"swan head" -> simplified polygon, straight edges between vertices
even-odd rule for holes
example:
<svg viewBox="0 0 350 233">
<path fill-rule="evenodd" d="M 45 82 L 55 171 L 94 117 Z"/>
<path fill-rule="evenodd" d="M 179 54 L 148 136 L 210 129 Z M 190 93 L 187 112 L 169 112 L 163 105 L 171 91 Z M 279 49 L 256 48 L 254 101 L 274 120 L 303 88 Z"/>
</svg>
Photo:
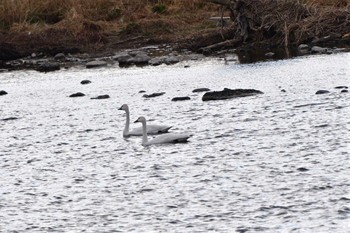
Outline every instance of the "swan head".
<svg viewBox="0 0 350 233">
<path fill-rule="evenodd" d="M 146 122 L 146 121 L 145 117 L 141 117 L 143 116 L 139 117 L 134 123 L 141 122 Z"/>
<path fill-rule="evenodd" d="M 128 109 L 128 105 L 127 104 L 123 104 L 118 110 L 122 110 L 127 111 Z"/>
</svg>

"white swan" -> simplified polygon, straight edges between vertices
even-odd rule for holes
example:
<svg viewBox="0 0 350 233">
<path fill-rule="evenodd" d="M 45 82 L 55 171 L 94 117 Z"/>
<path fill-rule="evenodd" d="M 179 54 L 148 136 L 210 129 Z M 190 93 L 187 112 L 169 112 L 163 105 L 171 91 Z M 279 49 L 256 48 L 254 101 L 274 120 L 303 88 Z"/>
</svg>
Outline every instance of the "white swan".
<svg viewBox="0 0 350 233">
<path fill-rule="evenodd" d="M 134 122 L 141 122 L 142 124 L 142 133 L 143 131 L 142 145 L 145 146 L 156 144 L 175 143 L 187 142 L 187 141 L 190 136 L 191 135 L 185 134 L 180 134 L 170 133 L 158 136 L 155 138 L 148 141 L 147 135 L 147 131 L 148 125 L 146 124 L 146 120 L 144 117 L 140 117 Z"/>
<path fill-rule="evenodd" d="M 142 127 L 139 127 L 129 131 L 130 119 L 130 115 L 129 108 L 127 104 L 123 104 L 118 110 L 124 110 L 126 113 L 126 122 L 125 127 L 123 131 L 123 137 L 136 136 L 142 136 Z M 168 133 L 169 129 L 173 126 L 159 125 L 149 125 L 147 129 L 147 133 L 152 135 L 157 134 Z"/>
</svg>

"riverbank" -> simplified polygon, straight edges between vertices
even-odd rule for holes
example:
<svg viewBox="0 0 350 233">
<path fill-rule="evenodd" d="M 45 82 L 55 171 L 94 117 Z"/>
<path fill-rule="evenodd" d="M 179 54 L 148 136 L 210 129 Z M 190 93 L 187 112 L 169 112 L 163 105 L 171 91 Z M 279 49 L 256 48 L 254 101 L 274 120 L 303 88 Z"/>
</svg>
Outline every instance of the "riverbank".
<svg viewBox="0 0 350 233">
<path fill-rule="evenodd" d="M 74 2 L 67 0 L 58 3 L 49 0 L 28 4 L 20 4 L 15 1 L 4 1 L 1 14 L 0 37 L 0 59 L 4 68 L 6 61 L 26 58 L 34 60 L 48 58 L 52 60 L 58 54 L 62 54 L 71 61 L 83 58 L 97 58 L 110 57 L 123 50 L 127 49 L 138 50 L 146 46 L 155 45 L 164 53 L 173 55 L 191 52 L 207 55 L 216 55 L 222 50 L 248 51 L 259 48 L 268 52 L 277 48 L 291 47 L 285 50 L 294 50 L 301 44 L 308 44 L 310 53 L 312 47 L 317 46 L 331 48 L 345 48 L 350 47 L 350 23 L 347 18 L 350 11 L 349 2 L 345 0 L 325 1 L 306 1 L 305 5 L 296 1 L 285 1 L 289 4 L 280 3 L 275 7 L 281 15 L 290 12 L 288 17 L 277 19 L 269 16 L 265 11 L 271 11 L 271 4 L 261 2 L 260 12 L 255 9 L 244 7 L 248 24 L 246 34 L 242 33 L 241 23 L 237 17 L 232 17 L 235 12 L 223 11 L 223 16 L 232 18 L 226 25 L 217 25 L 219 21 L 210 20 L 211 17 L 221 15 L 221 6 L 207 1 L 194 0 L 189 3 L 185 1 L 149 1 L 141 4 L 137 1 L 109 1 L 105 0 L 93 1 Z M 260 13 L 265 17 L 255 19 Z M 237 1 L 249 4 L 249 0 Z M 269 20 L 276 25 L 266 24 Z M 283 29 L 283 21 L 287 27 Z M 289 21 L 294 17 L 295 21 Z M 255 18 L 254 22 L 249 20 Z"/>
</svg>

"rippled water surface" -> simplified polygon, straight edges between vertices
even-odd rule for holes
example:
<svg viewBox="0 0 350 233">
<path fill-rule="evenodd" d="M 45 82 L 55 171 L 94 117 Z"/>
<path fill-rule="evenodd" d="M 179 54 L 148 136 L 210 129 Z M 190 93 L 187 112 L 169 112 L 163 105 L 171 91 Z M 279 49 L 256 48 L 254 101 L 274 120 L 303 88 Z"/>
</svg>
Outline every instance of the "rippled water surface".
<svg viewBox="0 0 350 233">
<path fill-rule="evenodd" d="M 184 68 L 184 63 L 171 66 L 136 68 L 111 67 L 91 70 L 77 68 L 44 74 L 33 71 L 19 71 L 0 74 L 0 90 L 6 90 L 9 94 L 0 98 L 0 232 L 349 232 L 350 226 L 350 95 L 334 88 L 341 85 L 350 86 L 350 53 L 332 55 L 305 57 L 287 60 L 242 65 L 213 60 L 190 63 L 190 68 Z M 172 132 L 187 132 L 193 135 L 188 144 L 142 147 L 139 136 L 123 140 L 122 133 L 125 122 L 125 114 L 117 109 L 124 103 L 130 104 L 132 122 L 142 115 L 154 123 L 173 124 Z M 253 88 L 263 91 L 263 95 L 220 101 L 201 102 L 202 93 L 192 93 L 193 89 L 202 87 L 218 90 L 225 88 Z M 140 89 L 147 93 L 166 92 L 163 96 L 150 99 L 143 98 Z M 191 101 L 171 102 L 175 96 L 191 96 Z M 111 95 L 109 100 L 93 100 L 89 98 L 105 94 Z M 87 94 L 80 98 L 67 98 L 77 91 Z M 314 95 L 320 89 L 330 90 L 330 94 Z M 79 83 L 87 78 L 93 82 L 84 86 Z M 18 119 L 3 120 L 12 116 Z"/>
</svg>

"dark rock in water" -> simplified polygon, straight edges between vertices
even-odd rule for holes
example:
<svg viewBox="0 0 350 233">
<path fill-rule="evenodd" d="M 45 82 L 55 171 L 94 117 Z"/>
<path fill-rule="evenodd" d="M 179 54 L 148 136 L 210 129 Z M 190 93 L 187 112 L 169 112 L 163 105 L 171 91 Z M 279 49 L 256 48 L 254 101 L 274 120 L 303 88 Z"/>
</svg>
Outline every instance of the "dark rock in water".
<svg viewBox="0 0 350 233">
<path fill-rule="evenodd" d="M 0 96 L 7 95 L 8 93 L 6 91 L 2 90 L 0 92 Z"/>
<path fill-rule="evenodd" d="M 89 80 L 82 80 L 80 83 L 83 85 L 89 84 L 92 82 Z"/>
<path fill-rule="evenodd" d="M 196 88 L 198 89 L 194 89 L 192 92 L 196 93 L 197 92 L 206 92 L 211 90 L 208 88 Z"/>
<path fill-rule="evenodd" d="M 281 89 L 281 92 L 286 92 L 286 90 L 285 89 Z"/>
<path fill-rule="evenodd" d="M 160 96 L 165 94 L 165 92 L 161 92 L 159 93 L 153 93 L 148 95 L 146 94 L 142 96 L 146 98 L 151 98 Z"/>
<path fill-rule="evenodd" d="M 107 62 L 103 61 L 90 61 L 92 62 L 88 62 L 86 65 L 86 68 L 92 68 L 103 67 L 107 66 Z"/>
<path fill-rule="evenodd" d="M 96 97 L 90 98 L 93 99 L 107 99 L 111 97 L 108 95 L 101 95 Z"/>
<path fill-rule="evenodd" d="M 346 86 L 336 86 L 335 89 L 348 89 L 348 87 Z"/>
<path fill-rule="evenodd" d="M 139 93 L 145 93 L 147 91 L 143 90 L 140 90 Z"/>
<path fill-rule="evenodd" d="M 42 64 L 37 67 L 36 70 L 40 72 L 50 72 L 58 70 L 60 70 L 60 64 L 58 63 L 54 63 L 46 62 Z"/>
<path fill-rule="evenodd" d="M 8 121 L 20 119 L 16 117 L 7 117 L 9 118 L 4 118 L 0 120 L 3 121 Z"/>
<path fill-rule="evenodd" d="M 219 91 L 209 92 L 205 93 L 202 98 L 203 101 L 216 100 L 221 100 L 235 98 L 239 97 L 243 97 L 252 96 L 258 94 L 264 94 L 261 91 L 253 89 L 232 89 L 224 88 L 224 90 L 223 91 Z"/>
<path fill-rule="evenodd" d="M 184 68 L 189 68 L 190 66 L 189 65 L 185 65 Z"/>
<path fill-rule="evenodd" d="M 12 45 L 5 43 L 0 43 L 0 60 L 15 60 L 21 58 L 22 56 L 19 51 L 15 49 Z"/>
<path fill-rule="evenodd" d="M 319 90 L 314 94 L 325 94 L 330 93 L 328 90 Z"/>
<path fill-rule="evenodd" d="M 176 97 L 172 98 L 172 101 L 179 101 L 190 100 L 191 98 L 187 96 L 183 97 Z"/>
<path fill-rule="evenodd" d="M 309 171 L 309 169 L 302 167 L 301 167 L 296 170 L 303 172 Z"/>
<path fill-rule="evenodd" d="M 340 91 L 342 92 L 340 93 L 348 93 L 348 90 L 344 89 Z"/>
<path fill-rule="evenodd" d="M 69 97 L 82 97 L 86 95 L 80 92 L 76 92 L 78 93 L 71 94 Z"/>
</svg>

